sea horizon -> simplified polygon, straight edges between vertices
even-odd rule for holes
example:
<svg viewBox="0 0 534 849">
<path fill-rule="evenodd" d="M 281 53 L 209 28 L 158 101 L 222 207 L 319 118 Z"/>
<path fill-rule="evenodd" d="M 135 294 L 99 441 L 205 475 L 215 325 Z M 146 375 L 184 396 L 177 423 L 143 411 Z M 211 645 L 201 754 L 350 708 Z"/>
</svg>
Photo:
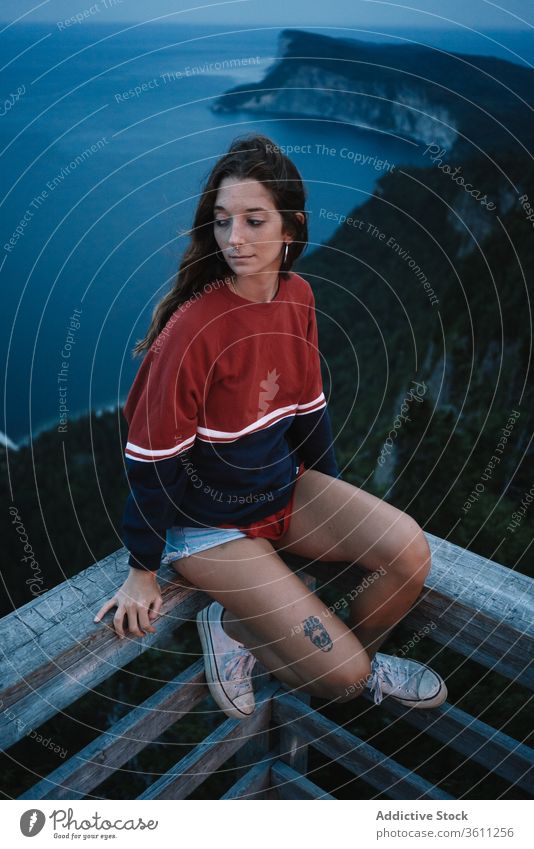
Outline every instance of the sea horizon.
<svg viewBox="0 0 534 849">
<path fill-rule="evenodd" d="M 59 423 L 56 377 L 60 372 L 69 316 L 78 308 L 81 320 L 73 344 L 69 384 L 69 417 L 118 405 L 109 398 L 125 398 L 138 366 L 129 356 L 135 340 L 144 335 L 154 305 L 170 287 L 183 250 L 183 232 L 189 228 L 201 181 L 235 135 L 254 130 L 271 136 L 278 145 L 291 148 L 308 139 L 312 153 L 293 157 L 309 192 L 310 234 L 309 254 L 331 237 L 338 224 L 320 210 L 349 214 L 373 194 L 377 180 L 399 164 L 419 164 L 422 157 L 412 142 L 370 130 L 315 118 L 291 119 L 262 115 L 213 115 L 208 105 L 231 87 L 244 81 L 259 82 L 276 57 L 279 32 L 291 29 L 377 41 L 401 42 L 412 33 L 437 49 L 509 59 L 520 54 L 524 65 L 534 61 L 534 34 L 513 28 L 479 33 L 398 27 L 386 34 L 350 27 L 256 25 L 252 27 L 219 26 L 172 21 L 143 23 L 143 32 L 135 24 L 93 20 L 62 33 L 53 32 L 53 22 L 23 22 L 4 30 L 4 42 L 11 60 L 6 73 L 7 91 L 35 82 L 31 98 L 22 97 L 4 117 L 0 128 L 8 147 L 2 185 L 6 237 L 13 233 L 32 202 L 32 218 L 15 250 L 5 255 L 1 267 L 5 281 L 6 307 L 2 315 L 7 416 L 1 430 L 17 445 Z M 244 54 L 259 61 L 236 68 L 197 73 L 130 98 L 125 95 L 134 85 L 206 63 Z M 52 33 L 18 59 L 31 28 Z M 327 157 L 315 152 L 327 144 L 349 151 L 353 158 Z M 187 36 L 178 48 L 167 43 L 169 26 Z M 118 35 L 93 47 L 104 31 Z M 69 167 L 83 153 L 84 168 Z M 69 56 L 80 53 L 84 61 L 71 62 Z M 249 32 L 245 49 L 238 34 Z"/>
</svg>

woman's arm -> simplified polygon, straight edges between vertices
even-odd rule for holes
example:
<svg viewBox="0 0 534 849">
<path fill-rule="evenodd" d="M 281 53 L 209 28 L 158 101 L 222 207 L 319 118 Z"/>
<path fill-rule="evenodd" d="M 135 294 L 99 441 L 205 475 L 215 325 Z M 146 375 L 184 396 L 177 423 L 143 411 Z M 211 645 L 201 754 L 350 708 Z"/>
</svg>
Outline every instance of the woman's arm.
<svg viewBox="0 0 534 849">
<path fill-rule="evenodd" d="M 122 519 L 122 540 L 129 553 L 130 572 L 125 582 L 113 597 L 104 604 L 94 620 L 98 621 L 115 604 L 117 609 L 113 622 L 120 637 L 124 636 L 123 619 L 127 615 L 129 630 L 139 637 L 143 631 L 155 631 L 150 622 L 158 615 L 161 604 L 160 588 L 156 579 L 166 541 L 166 532 L 176 521 L 176 513 L 183 499 L 188 481 L 186 459 L 196 437 L 199 408 L 209 387 L 210 356 L 206 336 L 188 324 L 183 326 L 178 316 L 169 334 L 162 336 L 162 344 L 151 348 L 145 356 L 130 390 L 123 412 L 128 424 L 128 438 L 125 448 L 125 466 L 130 489 Z"/>
<path fill-rule="evenodd" d="M 301 414 L 297 411 L 295 418 L 287 432 L 287 436 L 291 446 L 295 449 L 300 460 L 304 462 L 305 468 L 313 469 L 337 478 L 341 477 L 338 467 L 334 447 L 332 430 L 328 407 L 325 402 L 324 406 L 317 411 Z"/>
<path fill-rule="evenodd" d="M 294 419 L 286 434 L 290 444 L 296 451 L 306 468 L 311 468 L 337 478 L 341 477 L 336 460 L 331 422 L 327 402 L 324 395 L 318 341 L 318 333 L 313 292 L 310 287 L 310 300 L 306 341 L 308 349 L 306 375 L 301 396 Z"/>
<path fill-rule="evenodd" d="M 166 539 L 166 532 L 175 522 L 176 512 L 182 501 L 188 481 L 184 459 L 189 453 L 185 449 L 178 457 L 161 460 L 141 461 L 126 457 L 126 468 L 130 491 L 126 502 L 122 520 L 122 542 L 130 553 L 129 567 L 138 570 L 158 571 Z"/>
<path fill-rule="evenodd" d="M 145 462 L 133 460 L 127 457 L 126 463 L 130 492 L 127 499 L 122 521 L 122 540 L 129 553 L 129 574 L 122 586 L 101 608 L 94 620 L 99 621 L 114 605 L 118 607 L 112 622 L 120 638 L 124 637 L 124 622 L 127 617 L 127 630 L 137 637 L 156 630 L 151 623 L 158 616 L 162 601 L 157 576 L 165 543 L 166 529 L 174 524 L 176 509 L 182 499 L 187 482 L 187 477 L 179 458 Z"/>
</svg>

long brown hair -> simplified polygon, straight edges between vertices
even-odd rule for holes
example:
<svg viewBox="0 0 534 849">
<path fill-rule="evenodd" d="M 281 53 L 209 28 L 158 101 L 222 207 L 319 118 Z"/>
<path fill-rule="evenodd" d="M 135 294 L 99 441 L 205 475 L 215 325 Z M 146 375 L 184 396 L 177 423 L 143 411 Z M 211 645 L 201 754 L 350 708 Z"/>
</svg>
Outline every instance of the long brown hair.
<svg viewBox="0 0 534 849">
<path fill-rule="evenodd" d="M 233 140 L 228 152 L 218 160 L 205 182 L 196 211 L 192 228 L 187 233 L 191 240 L 185 251 L 176 279 L 171 289 L 155 307 L 147 334 L 144 339 L 138 341 L 133 350 L 134 356 L 148 350 L 179 305 L 186 301 L 208 283 L 232 275 L 231 269 L 219 253 L 213 227 L 215 198 L 221 182 L 224 178 L 255 179 L 271 192 L 273 201 L 283 220 L 284 229 L 295 239 L 288 245 L 287 258 L 279 272 L 282 278 L 287 279 L 292 265 L 305 248 L 308 240 L 307 215 L 305 209 L 306 192 L 298 169 L 269 138 L 263 135 L 249 134 Z M 296 212 L 305 213 L 303 222 L 296 216 Z"/>
</svg>

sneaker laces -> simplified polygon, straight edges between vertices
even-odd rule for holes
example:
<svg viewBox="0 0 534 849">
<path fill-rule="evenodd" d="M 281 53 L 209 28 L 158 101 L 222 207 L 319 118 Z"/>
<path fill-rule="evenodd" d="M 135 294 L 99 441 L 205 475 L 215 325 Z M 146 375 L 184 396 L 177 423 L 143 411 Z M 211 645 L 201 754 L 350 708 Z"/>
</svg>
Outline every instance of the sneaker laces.
<svg viewBox="0 0 534 849">
<path fill-rule="evenodd" d="M 384 697 L 383 688 L 384 684 L 390 685 L 391 689 L 395 689 L 405 683 L 408 678 L 412 677 L 406 669 L 399 665 L 394 668 L 387 658 L 382 658 L 378 660 L 375 655 L 371 665 L 371 675 L 368 681 L 367 686 L 373 695 L 375 704 L 380 704 Z"/>
<path fill-rule="evenodd" d="M 241 690 L 245 685 L 249 691 L 250 687 L 249 680 L 253 668 L 256 662 L 256 657 L 248 650 L 243 646 L 229 653 L 223 664 L 223 672 L 225 679 L 230 680 Z"/>
</svg>

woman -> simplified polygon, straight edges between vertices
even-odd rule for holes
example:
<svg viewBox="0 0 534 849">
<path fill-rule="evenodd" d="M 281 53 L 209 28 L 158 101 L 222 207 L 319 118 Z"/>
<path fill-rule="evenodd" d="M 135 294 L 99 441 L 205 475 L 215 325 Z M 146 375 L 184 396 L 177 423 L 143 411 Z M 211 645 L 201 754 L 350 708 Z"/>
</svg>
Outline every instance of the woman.
<svg viewBox="0 0 534 849">
<path fill-rule="evenodd" d="M 289 270 L 307 243 L 305 192 L 298 170 L 267 137 L 255 135 L 237 139 L 212 169 L 200 198 L 191 235 L 174 287 L 156 308 L 146 338 L 136 345 L 135 353 L 147 351 L 123 408 L 129 427 L 125 456 L 131 490 L 123 516 L 123 540 L 130 553 L 128 577 L 115 596 L 101 607 L 96 622 L 115 604 L 114 627 L 123 639 L 125 615 L 131 635 L 153 632 L 162 601 L 156 575 L 162 559 L 215 600 L 196 616 L 209 688 L 218 705 L 228 716 L 248 717 L 255 709 L 251 672 L 257 658 L 285 685 L 330 700 L 347 701 L 370 687 L 378 704 L 385 694 L 415 708 L 441 705 L 448 693 L 440 676 L 423 664 L 376 651 L 417 598 L 430 568 L 430 551 L 421 528 L 408 514 L 341 479 L 335 460 L 330 421 L 322 383 L 313 292 L 308 282 Z M 351 593 L 349 626 L 327 609 L 278 555 L 280 550 L 323 561 L 352 561 L 375 574 L 363 592 Z"/>
</svg>

